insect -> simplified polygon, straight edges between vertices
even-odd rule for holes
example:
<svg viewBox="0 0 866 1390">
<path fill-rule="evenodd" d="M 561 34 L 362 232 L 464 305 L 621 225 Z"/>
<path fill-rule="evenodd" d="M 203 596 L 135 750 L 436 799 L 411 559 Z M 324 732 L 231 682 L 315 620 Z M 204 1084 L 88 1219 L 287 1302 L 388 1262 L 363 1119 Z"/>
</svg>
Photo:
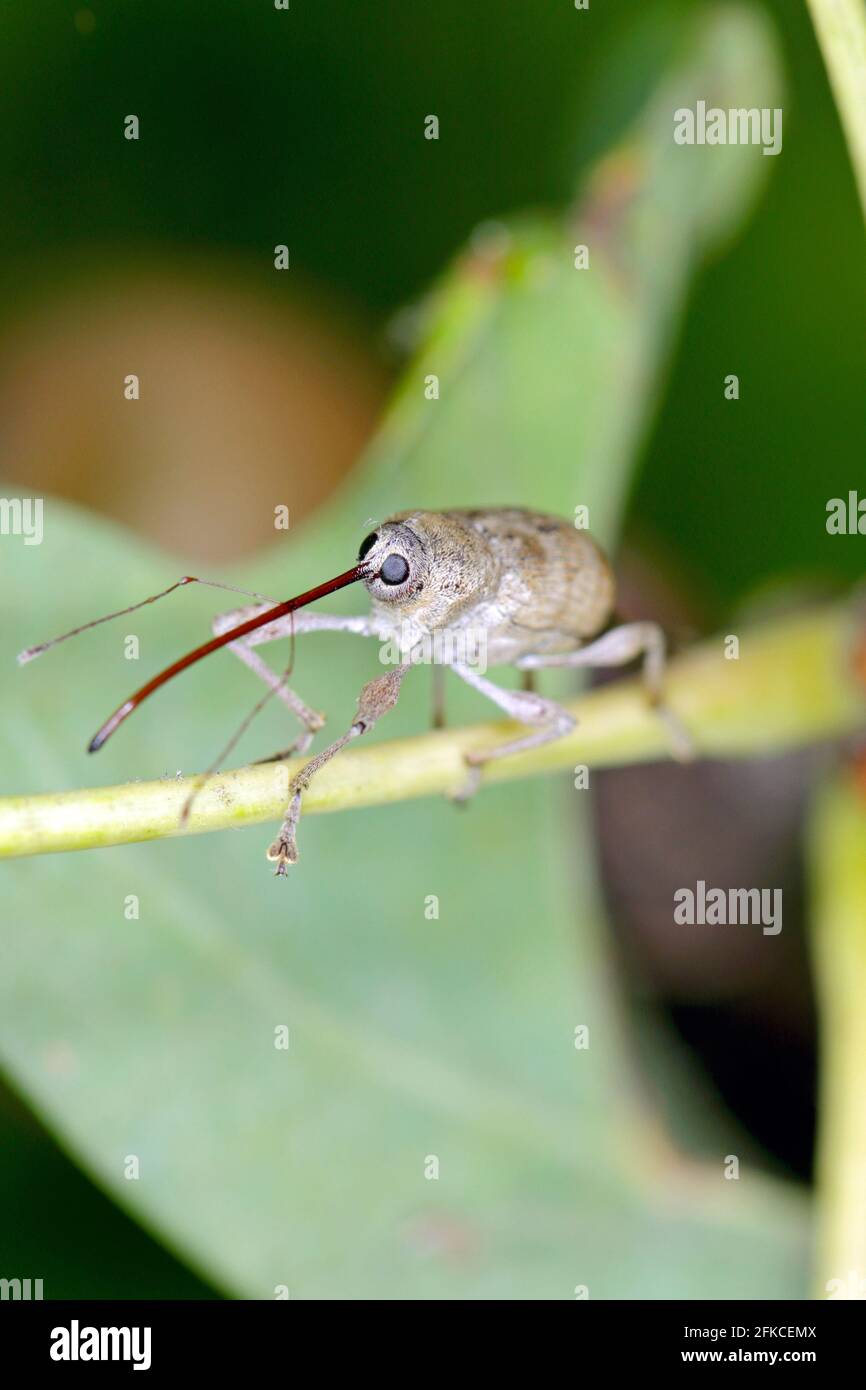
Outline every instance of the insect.
<svg viewBox="0 0 866 1390">
<path fill-rule="evenodd" d="M 412 666 L 426 660 L 450 670 L 528 729 L 526 733 L 500 745 L 466 754 L 466 780 L 454 798 L 464 802 L 476 791 L 484 764 L 562 737 L 575 727 L 575 718 L 561 705 L 531 689 L 534 672 L 545 667 L 618 667 L 642 656 L 647 697 L 667 726 L 672 755 L 682 761 L 692 756 L 691 739 L 662 699 L 666 641 L 659 625 L 648 621 L 614 623 L 615 579 L 603 551 L 588 532 L 559 517 L 522 509 L 495 508 L 475 510 L 405 511 L 386 519 L 363 540 L 354 567 L 282 604 L 257 594 L 258 602 L 215 617 L 212 638 L 157 674 L 114 711 L 91 740 L 88 750 L 95 753 L 142 702 L 174 676 L 221 647 L 228 646 L 290 710 L 303 727 L 293 744 L 274 758 L 305 752 L 325 722 L 256 652 L 257 646 L 283 637 L 323 630 L 348 632 L 389 644 L 393 665 L 362 688 L 351 727 L 305 764 L 291 783 L 285 817 L 267 855 L 279 876 L 298 859 L 296 837 L 303 797 L 316 773 L 352 740 L 370 731 L 397 702 L 403 679 Z M 297 612 L 316 600 L 355 582 L 363 582 L 372 603 L 368 616 L 346 616 Z M 485 676 L 487 666 L 511 665 L 525 673 L 525 689 L 503 689 Z M 120 614 L 115 612 L 20 654 L 19 662 L 29 661 L 56 643 Z M 191 582 L 212 583 L 186 576 L 159 594 L 121 611 L 126 614 Z"/>
</svg>

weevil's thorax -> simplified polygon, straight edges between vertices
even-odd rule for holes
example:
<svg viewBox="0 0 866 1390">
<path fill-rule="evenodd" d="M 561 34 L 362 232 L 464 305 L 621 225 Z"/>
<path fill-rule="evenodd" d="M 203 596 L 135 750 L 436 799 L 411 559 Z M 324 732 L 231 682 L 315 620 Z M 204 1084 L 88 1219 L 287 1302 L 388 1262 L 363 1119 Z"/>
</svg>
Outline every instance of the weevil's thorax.
<svg viewBox="0 0 866 1390">
<path fill-rule="evenodd" d="M 433 633 L 479 619 L 473 615 L 497 592 L 500 576 L 498 557 L 479 533 L 466 523 L 461 514 L 414 511 L 399 514 L 383 523 L 376 532 L 377 539 L 366 555 L 375 566 L 386 564 L 389 556 L 402 555 L 410 568 L 404 583 L 390 584 L 381 577 L 367 581 L 373 613 L 381 630 L 394 636 L 402 646 L 409 646 Z M 395 562 L 394 573 L 401 573 Z"/>
</svg>

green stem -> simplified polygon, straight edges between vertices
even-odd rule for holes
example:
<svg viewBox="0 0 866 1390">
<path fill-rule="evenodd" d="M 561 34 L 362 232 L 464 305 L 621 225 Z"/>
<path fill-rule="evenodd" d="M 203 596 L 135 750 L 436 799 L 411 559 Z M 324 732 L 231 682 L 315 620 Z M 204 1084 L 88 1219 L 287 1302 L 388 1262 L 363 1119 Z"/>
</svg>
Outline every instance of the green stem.
<svg viewBox="0 0 866 1390">
<path fill-rule="evenodd" d="M 820 1097 L 816 1173 L 819 1202 L 819 1224 L 815 1295 L 866 1299 L 866 1007 L 866 787 L 846 778 L 833 783 L 821 796 L 815 814 L 812 839 L 814 898 L 812 947 L 815 964 L 820 1020 Z"/>
<path fill-rule="evenodd" d="M 667 679 L 668 702 L 690 731 L 700 755 L 729 758 L 756 756 L 848 732 L 865 721 L 863 687 L 854 672 L 855 629 L 852 609 L 841 603 L 743 632 L 739 659 L 725 659 L 725 637 L 711 639 L 671 662 Z M 251 766 L 211 778 L 198 793 L 186 826 L 180 825 L 183 809 L 198 778 L 167 780 L 54 794 L 0 798 L 0 857 L 89 848 L 220 829 L 280 818 L 285 811 L 289 781 L 304 763 L 296 761 Z M 514 737 L 514 724 L 495 722 L 346 750 L 317 774 L 304 798 L 305 813 L 348 809 L 453 791 L 465 777 L 464 753 Z M 664 725 L 647 705 L 640 679 L 619 681 L 567 704 L 580 722 L 573 734 L 532 751 L 489 764 L 483 779 L 489 783 L 584 765 L 595 768 L 665 758 L 669 750 Z"/>
<path fill-rule="evenodd" d="M 863 0 L 807 0 L 846 137 L 863 208 L 866 215 L 866 5 Z"/>
</svg>

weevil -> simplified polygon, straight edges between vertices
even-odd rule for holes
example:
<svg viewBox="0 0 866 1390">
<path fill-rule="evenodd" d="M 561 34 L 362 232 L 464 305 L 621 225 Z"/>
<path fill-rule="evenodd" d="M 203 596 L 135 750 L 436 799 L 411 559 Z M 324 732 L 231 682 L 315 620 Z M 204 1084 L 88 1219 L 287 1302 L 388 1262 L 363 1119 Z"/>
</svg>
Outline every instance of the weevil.
<svg viewBox="0 0 866 1390">
<path fill-rule="evenodd" d="M 87 746 L 95 753 L 148 695 L 206 655 L 226 645 L 299 720 L 302 730 L 291 746 L 274 757 L 305 753 L 325 722 L 262 659 L 254 648 L 276 639 L 324 630 L 346 632 L 387 643 L 394 659 L 389 669 L 362 687 L 353 721 L 344 733 L 306 763 L 290 784 L 285 818 L 267 853 L 279 876 L 298 859 L 296 837 L 303 796 L 316 773 L 352 740 L 370 731 L 395 704 L 409 668 L 427 659 L 446 667 L 528 729 L 527 733 L 491 748 L 466 753 L 466 778 L 453 797 L 464 802 L 476 792 L 485 764 L 562 737 L 575 727 L 576 719 L 562 705 L 532 690 L 533 673 L 543 668 L 616 667 L 641 657 L 647 697 L 667 726 L 672 755 L 683 761 L 693 754 L 689 735 L 662 700 L 666 645 L 661 627 L 652 621 L 616 622 L 614 573 L 602 549 L 587 531 L 560 517 L 515 507 L 470 510 L 404 511 L 386 519 L 364 538 L 354 567 L 282 604 L 258 594 L 259 602 L 218 615 L 213 621 L 213 637 L 156 675 L 113 712 Z M 317 599 L 355 582 L 363 582 L 371 601 L 370 613 L 361 617 L 297 612 Z M 477 668 L 480 650 L 486 666 L 513 666 L 524 673 L 526 689 L 503 689 Z M 110 614 L 20 654 L 19 661 L 26 662 L 58 642 L 120 614 Z M 151 603 L 185 584 L 207 582 L 187 576 L 142 603 Z"/>
</svg>

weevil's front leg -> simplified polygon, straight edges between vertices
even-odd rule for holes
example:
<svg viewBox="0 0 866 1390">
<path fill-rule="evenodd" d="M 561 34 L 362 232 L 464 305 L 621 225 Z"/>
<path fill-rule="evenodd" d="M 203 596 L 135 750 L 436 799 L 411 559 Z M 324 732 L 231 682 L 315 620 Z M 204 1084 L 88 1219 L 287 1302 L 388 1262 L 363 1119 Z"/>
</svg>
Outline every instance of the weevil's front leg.
<svg viewBox="0 0 866 1390">
<path fill-rule="evenodd" d="M 308 748 L 314 736 L 326 723 L 324 715 L 308 706 L 286 683 L 284 678 L 273 671 L 261 657 L 252 649 L 248 637 L 229 644 L 228 649 L 262 680 L 294 715 L 302 725 L 302 730 L 291 746 L 291 752 L 303 754 Z M 251 616 L 255 608 L 219 615 L 214 620 L 212 626 L 216 635 L 243 620 L 244 616 Z"/>
<path fill-rule="evenodd" d="M 623 665 L 643 655 L 643 676 L 648 699 L 667 729 L 672 755 L 677 761 L 690 761 L 696 756 L 693 740 L 678 718 L 667 706 L 664 699 L 664 675 L 666 656 L 666 644 L 662 628 L 654 622 L 641 621 L 621 625 L 574 652 L 541 656 L 525 656 L 516 663 L 520 669 L 531 670 L 546 667 L 613 667 Z"/>
<path fill-rule="evenodd" d="M 307 790 L 314 775 L 350 741 L 368 732 L 397 702 L 402 681 L 410 666 L 406 664 L 394 668 L 365 685 L 359 697 L 355 719 L 346 733 L 308 761 L 289 787 L 290 798 L 286 816 L 275 839 L 267 852 L 268 859 L 276 864 L 275 874 L 285 876 L 287 865 L 298 861 L 296 834 L 303 794 Z"/>
<path fill-rule="evenodd" d="M 325 726 L 325 715 L 310 708 L 258 654 L 251 649 L 255 645 L 306 631 L 323 630 L 351 631 L 364 635 L 373 635 L 366 617 L 356 618 L 337 615 L 298 614 L 289 615 L 230 644 L 228 649 L 272 689 L 278 698 L 291 710 L 303 727 L 301 733 L 289 748 L 272 758 L 261 761 L 274 761 L 296 754 L 306 752 L 315 734 Z M 214 634 L 218 635 L 273 604 L 249 606 L 218 615 L 212 623 Z"/>
<path fill-rule="evenodd" d="M 371 637 L 380 635 L 371 616 L 362 614 L 357 616 L 298 612 L 286 615 L 248 634 L 243 640 L 250 646 L 260 645 L 280 638 L 318 631 L 337 631 L 350 632 L 363 637 Z M 213 622 L 213 633 L 219 635 L 249 618 L 266 611 L 273 604 L 268 603 L 247 606 L 217 615 Z"/>
<path fill-rule="evenodd" d="M 464 756 L 469 769 L 466 781 L 452 798 L 459 803 L 465 803 L 479 788 L 483 766 L 490 761 L 528 750 L 564 736 L 575 726 L 576 720 L 562 706 L 533 692 L 504 690 L 463 664 L 455 663 L 451 669 L 471 686 L 492 700 L 512 718 L 534 728 L 534 732 L 488 750 L 471 751 Z"/>
</svg>

